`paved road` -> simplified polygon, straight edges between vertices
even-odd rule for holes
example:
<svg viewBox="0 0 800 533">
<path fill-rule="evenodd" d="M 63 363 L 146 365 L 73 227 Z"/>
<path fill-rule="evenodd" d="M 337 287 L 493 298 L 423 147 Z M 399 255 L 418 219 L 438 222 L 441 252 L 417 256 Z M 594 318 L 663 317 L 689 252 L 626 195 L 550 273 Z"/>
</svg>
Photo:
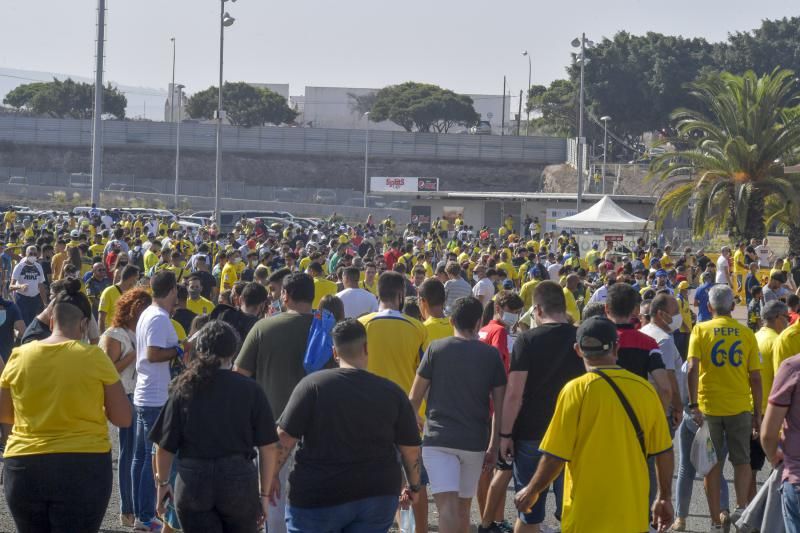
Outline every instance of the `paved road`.
<svg viewBox="0 0 800 533">
<path fill-rule="evenodd" d="M 695 481 L 687 531 L 700 533 L 708 531 L 709 518 L 702 483 L 699 480 Z M 115 485 L 112 493 L 111 500 L 101 531 L 106 532 L 130 532 L 130 529 L 122 528 L 119 524 L 118 516 L 119 502 L 119 495 L 115 476 Z M 0 533 L 13 532 L 15 529 L 4 498 L 0 498 Z M 548 515 L 547 524 L 557 528 L 557 522 L 552 518 L 554 511 L 554 501 L 552 493 L 548 497 Z M 438 514 L 435 506 L 431 500 L 430 505 L 430 517 L 431 531 L 437 531 Z M 513 509 L 513 491 L 509 490 L 506 505 L 506 515 L 511 521 L 515 515 Z M 733 499 L 732 472 L 730 465 L 726 465 L 726 478 L 729 482 L 731 496 Z M 759 477 L 759 481 L 763 482 L 768 474 L 766 467 Z M 473 503 L 473 524 L 477 523 L 478 517 Z M 76 483 L 89 482 L 89 480 L 76 480 Z M 111 431 L 115 441 L 116 431 Z M 116 469 L 116 459 L 113 467 Z"/>
</svg>

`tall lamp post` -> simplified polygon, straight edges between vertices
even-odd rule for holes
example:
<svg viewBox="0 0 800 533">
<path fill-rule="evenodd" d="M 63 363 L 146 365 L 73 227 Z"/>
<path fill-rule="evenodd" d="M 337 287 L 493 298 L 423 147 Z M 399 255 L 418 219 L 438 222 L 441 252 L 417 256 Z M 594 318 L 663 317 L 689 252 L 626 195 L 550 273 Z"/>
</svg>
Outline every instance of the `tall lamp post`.
<svg viewBox="0 0 800 533">
<path fill-rule="evenodd" d="M 171 122 L 175 119 L 174 104 L 175 82 L 176 58 L 176 39 L 171 36 L 170 40 L 172 44 L 173 51 L 172 66 L 172 78 L 170 88 L 170 111 L 169 122 Z"/>
<path fill-rule="evenodd" d="M 606 169 L 607 159 L 607 150 L 608 146 L 607 139 L 607 125 L 609 120 L 610 122 L 611 117 L 606 115 L 600 118 L 604 125 L 603 152 L 602 175 L 602 193 L 605 194 Z"/>
<path fill-rule="evenodd" d="M 573 39 L 571 45 L 576 48 L 580 48 L 580 54 L 579 58 L 580 64 L 579 114 L 577 153 L 577 174 L 578 178 L 577 187 L 577 212 L 581 211 L 583 191 L 584 187 L 583 176 L 583 164 L 585 145 L 583 129 L 584 101 L 584 69 L 586 61 L 585 52 L 587 47 L 591 47 L 594 43 L 586 39 L 585 33 L 582 33 L 580 38 Z"/>
<path fill-rule="evenodd" d="M 527 56 L 529 65 L 528 78 L 528 88 L 526 92 L 527 98 L 530 99 L 530 92 L 532 85 L 532 57 L 527 50 L 521 55 Z M 530 108 L 529 103 L 530 102 L 526 101 L 526 138 L 529 134 Z"/>
<path fill-rule="evenodd" d="M 179 186 L 180 149 L 180 131 L 181 121 L 182 91 L 186 86 L 179 84 L 173 87 L 178 90 L 178 110 L 176 130 L 176 146 L 175 169 L 174 200 L 174 206 L 177 211 L 178 206 Z"/>
<path fill-rule="evenodd" d="M 224 37 L 224 31 L 226 27 L 230 27 L 234 23 L 235 19 L 224 10 L 225 4 L 228 0 L 220 0 L 220 36 L 219 69 L 218 104 L 217 111 L 216 150 L 215 177 L 215 194 L 214 205 L 215 221 L 218 229 L 221 233 L 221 148 L 222 125 L 223 77 Z M 237 0 L 229 0 L 234 3 Z"/>
<path fill-rule="evenodd" d="M 99 203 L 100 187 L 102 186 L 103 178 L 102 164 L 103 160 L 103 148 L 102 125 L 103 101 L 104 45 L 105 37 L 105 0 L 98 0 L 97 29 L 96 60 L 94 106 L 92 141 L 91 193 L 91 203 L 95 204 Z"/>
<path fill-rule="evenodd" d="M 366 208 L 368 207 L 368 173 L 369 151 L 369 140 L 370 124 L 369 119 L 370 111 L 363 114 L 367 121 L 366 127 L 365 144 L 364 172 L 364 182 L 363 203 L 363 207 Z"/>
</svg>

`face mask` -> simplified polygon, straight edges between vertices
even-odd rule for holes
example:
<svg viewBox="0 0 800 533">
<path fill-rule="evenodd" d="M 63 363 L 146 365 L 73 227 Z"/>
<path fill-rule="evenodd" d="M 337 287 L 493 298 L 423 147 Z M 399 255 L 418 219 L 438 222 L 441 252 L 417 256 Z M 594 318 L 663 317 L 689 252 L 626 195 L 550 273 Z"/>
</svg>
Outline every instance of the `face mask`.
<svg viewBox="0 0 800 533">
<path fill-rule="evenodd" d="M 505 311 L 502 315 L 502 320 L 508 327 L 512 327 L 519 319 L 520 314 Z"/>
<path fill-rule="evenodd" d="M 240 264 L 242 260 L 241 258 L 234 258 L 232 262 L 234 263 L 232 264 Z"/>
<path fill-rule="evenodd" d="M 679 314 L 672 316 L 670 324 L 668 326 L 671 332 L 677 331 L 681 327 L 683 323 L 683 318 L 680 312 Z"/>
<path fill-rule="evenodd" d="M 252 260 L 250 261 L 250 265 L 253 269 L 254 268 L 258 265 L 258 261 L 254 260 Z"/>
<path fill-rule="evenodd" d="M 35 256 L 26 256 L 26 261 L 31 264 L 35 263 L 37 259 L 37 257 Z"/>
</svg>

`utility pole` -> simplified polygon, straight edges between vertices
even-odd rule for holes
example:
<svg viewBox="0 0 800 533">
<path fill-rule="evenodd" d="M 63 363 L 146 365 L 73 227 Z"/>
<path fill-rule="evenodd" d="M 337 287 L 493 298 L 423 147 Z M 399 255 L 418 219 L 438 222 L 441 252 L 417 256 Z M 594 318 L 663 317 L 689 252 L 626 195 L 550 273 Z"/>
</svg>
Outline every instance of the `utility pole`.
<svg viewBox="0 0 800 533">
<path fill-rule="evenodd" d="M 581 50 L 580 83 L 579 106 L 579 125 L 577 149 L 578 160 L 577 163 L 578 170 L 577 174 L 578 178 L 577 189 L 577 212 L 581 211 L 584 186 L 583 179 L 583 163 L 585 147 L 584 140 L 583 124 L 584 108 L 584 69 L 586 61 L 585 53 L 586 47 L 586 40 L 585 33 L 582 33 L 580 46 Z"/>
<path fill-rule="evenodd" d="M 517 123 L 518 121 L 517 130 L 517 136 L 520 136 L 521 124 L 521 114 L 522 106 L 523 90 L 520 90 L 519 105 L 518 113 L 517 118 L 518 118 Z"/>
<path fill-rule="evenodd" d="M 501 136 L 504 135 L 505 127 L 505 112 L 506 106 L 505 108 L 506 100 L 506 76 L 504 76 L 503 81 L 503 93 L 502 104 L 501 127 Z"/>
<path fill-rule="evenodd" d="M 91 203 L 99 204 L 99 194 L 103 179 L 102 169 L 103 151 L 102 126 L 103 100 L 104 47 L 105 13 L 105 0 L 98 0 L 97 29 L 95 87 L 92 145 L 91 192 Z"/>
</svg>

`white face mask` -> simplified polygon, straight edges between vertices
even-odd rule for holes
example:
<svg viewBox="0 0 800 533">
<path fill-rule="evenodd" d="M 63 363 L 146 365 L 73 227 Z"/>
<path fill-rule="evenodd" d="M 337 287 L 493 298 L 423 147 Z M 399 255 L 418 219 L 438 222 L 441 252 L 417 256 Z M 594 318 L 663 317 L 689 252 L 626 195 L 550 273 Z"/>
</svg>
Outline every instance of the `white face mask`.
<svg viewBox="0 0 800 533">
<path fill-rule="evenodd" d="M 504 311 L 502 315 L 502 320 L 508 327 L 512 327 L 519 319 L 520 314 Z"/>
<path fill-rule="evenodd" d="M 671 321 L 668 326 L 671 332 L 677 331 L 681 327 L 683 323 L 683 318 L 680 313 L 671 317 Z"/>
<path fill-rule="evenodd" d="M 37 257 L 35 256 L 26 256 L 26 261 L 31 264 L 35 263 L 37 259 Z"/>
</svg>

